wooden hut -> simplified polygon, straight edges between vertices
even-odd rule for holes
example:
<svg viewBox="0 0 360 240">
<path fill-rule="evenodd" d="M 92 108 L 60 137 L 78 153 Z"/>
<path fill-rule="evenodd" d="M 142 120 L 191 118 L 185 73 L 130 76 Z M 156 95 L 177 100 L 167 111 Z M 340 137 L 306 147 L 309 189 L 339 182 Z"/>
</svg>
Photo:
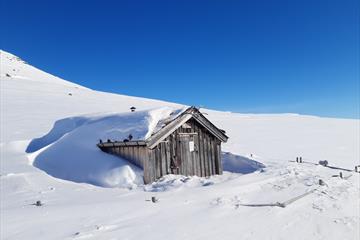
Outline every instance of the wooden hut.
<svg viewBox="0 0 360 240">
<path fill-rule="evenodd" d="M 189 108 L 167 123 L 159 130 L 145 140 L 128 140 L 120 142 L 102 142 L 97 145 L 102 151 L 119 156 L 144 169 L 144 183 L 150 183 L 167 174 L 179 174 L 189 176 L 195 175 L 203 177 L 222 173 L 221 146 L 221 142 L 226 142 L 228 138 L 223 130 L 219 129 L 213 124 L 195 107 Z"/>
</svg>

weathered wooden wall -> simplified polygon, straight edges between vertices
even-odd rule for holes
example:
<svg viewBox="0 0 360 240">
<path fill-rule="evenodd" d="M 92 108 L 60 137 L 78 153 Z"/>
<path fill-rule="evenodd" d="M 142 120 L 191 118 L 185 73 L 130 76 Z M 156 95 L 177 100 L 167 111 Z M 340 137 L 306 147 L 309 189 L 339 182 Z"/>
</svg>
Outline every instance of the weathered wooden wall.
<svg viewBox="0 0 360 240">
<path fill-rule="evenodd" d="M 121 157 L 136 165 L 141 168 L 144 168 L 144 162 L 148 161 L 148 148 L 145 146 L 112 146 L 114 147 L 110 147 L 102 148 L 102 150 L 108 153 L 116 155 Z"/>
<path fill-rule="evenodd" d="M 189 176 L 195 175 L 203 177 L 223 173 L 221 158 L 221 142 L 195 121 L 191 119 L 184 125 L 187 127 L 180 127 L 152 150 L 149 151 L 149 157 L 146 170 L 144 168 L 144 177 L 151 182 L 167 174 L 179 174 Z M 194 151 L 190 152 L 189 142 L 194 141 Z"/>
<path fill-rule="evenodd" d="M 150 149 L 146 146 L 118 146 L 103 148 L 102 150 L 109 153 L 117 155 L 130 161 L 144 170 L 144 183 L 150 183 L 167 174 L 179 174 L 189 176 L 195 175 L 203 177 L 223 173 L 221 158 L 221 142 L 208 131 L 194 120 L 190 119 L 187 123 L 177 129 L 153 149 Z M 189 142 L 194 142 L 194 151 L 190 151 L 190 146 Z"/>
</svg>

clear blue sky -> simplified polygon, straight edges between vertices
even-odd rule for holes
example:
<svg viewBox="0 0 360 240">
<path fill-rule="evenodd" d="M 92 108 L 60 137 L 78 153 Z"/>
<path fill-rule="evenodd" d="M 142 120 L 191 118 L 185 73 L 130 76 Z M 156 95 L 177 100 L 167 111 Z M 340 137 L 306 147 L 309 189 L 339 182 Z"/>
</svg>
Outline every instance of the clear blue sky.
<svg viewBox="0 0 360 240">
<path fill-rule="evenodd" d="M 360 5 L 358 0 L 293 0 L 283 1 L 271 0 L 225 1 L 197 0 L 139 1 L 107 1 L 35 1 L 1 0 L 1 48 L 19 56 L 33 65 L 50 73 L 94 89 L 136 96 L 160 99 L 192 105 L 202 105 L 210 108 L 240 112 L 270 113 L 289 112 L 336 117 L 359 118 L 359 35 Z"/>
</svg>

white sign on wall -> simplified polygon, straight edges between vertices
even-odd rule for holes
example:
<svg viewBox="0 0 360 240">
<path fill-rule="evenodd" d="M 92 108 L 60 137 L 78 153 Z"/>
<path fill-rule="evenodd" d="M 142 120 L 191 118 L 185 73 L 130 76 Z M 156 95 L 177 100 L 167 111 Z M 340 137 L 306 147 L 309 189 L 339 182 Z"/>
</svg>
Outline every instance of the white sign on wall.
<svg viewBox="0 0 360 240">
<path fill-rule="evenodd" d="M 190 141 L 189 144 L 190 153 L 191 152 L 195 151 L 194 150 L 194 141 Z"/>
</svg>

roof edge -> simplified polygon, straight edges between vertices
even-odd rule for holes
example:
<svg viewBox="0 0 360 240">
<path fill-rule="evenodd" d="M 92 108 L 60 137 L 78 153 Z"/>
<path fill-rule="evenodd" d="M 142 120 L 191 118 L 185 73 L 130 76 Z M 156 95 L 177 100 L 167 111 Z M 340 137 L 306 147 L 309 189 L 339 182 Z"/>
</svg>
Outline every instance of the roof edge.
<svg viewBox="0 0 360 240">
<path fill-rule="evenodd" d="M 191 106 L 167 125 L 159 131 L 145 141 L 150 149 L 154 148 L 158 143 L 167 137 L 179 127 L 190 119 L 193 118 L 200 124 L 216 137 L 223 142 L 226 142 L 229 137 L 226 135 L 201 113 L 195 106 Z"/>
</svg>

